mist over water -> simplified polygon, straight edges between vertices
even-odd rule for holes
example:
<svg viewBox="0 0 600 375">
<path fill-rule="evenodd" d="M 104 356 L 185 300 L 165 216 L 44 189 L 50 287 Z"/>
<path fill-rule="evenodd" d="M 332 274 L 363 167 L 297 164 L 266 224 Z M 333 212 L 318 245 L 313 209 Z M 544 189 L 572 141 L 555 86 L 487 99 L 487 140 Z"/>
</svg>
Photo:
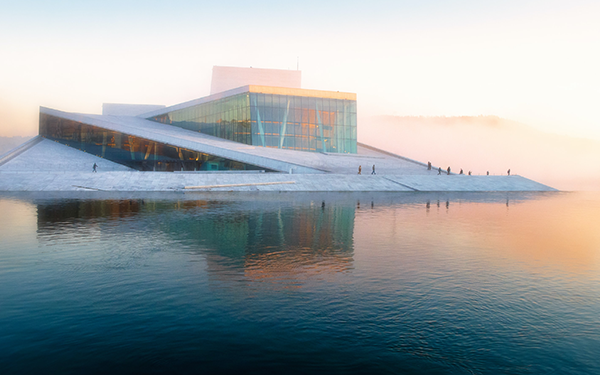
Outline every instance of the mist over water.
<svg viewBox="0 0 600 375">
<path fill-rule="evenodd" d="M 518 174 L 561 190 L 573 191 L 584 190 L 600 191 L 600 141 L 547 133 L 535 129 L 523 124 L 493 116 L 428 117 L 376 116 L 361 119 L 359 130 L 359 141 L 423 162 L 431 161 L 435 167 L 439 166 L 445 169 L 450 165 L 453 171 L 463 170 L 468 173 L 483 175 L 487 173 L 498 175 L 506 175 L 509 168 L 513 174 Z"/>
<path fill-rule="evenodd" d="M 118 196 L 87 193 L 69 197 L 21 194 L 0 196 L 2 248 L 0 252 L 0 363 L 4 373 L 129 373 L 133 372 L 208 373 L 310 373 L 446 373 L 471 374 L 596 373 L 600 371 L 600 276 L 600 236 L 596 225 L 600 218 L 600 197 L 597 193 L 379 194 L 207 194 Z"/>
</svg>

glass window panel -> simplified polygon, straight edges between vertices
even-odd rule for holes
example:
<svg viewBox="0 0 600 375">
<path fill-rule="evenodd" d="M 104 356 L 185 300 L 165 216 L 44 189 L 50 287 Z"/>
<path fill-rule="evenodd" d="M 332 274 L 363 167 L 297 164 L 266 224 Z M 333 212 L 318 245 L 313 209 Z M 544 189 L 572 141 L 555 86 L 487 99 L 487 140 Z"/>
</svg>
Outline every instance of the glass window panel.
<svg viewBox="0 0 600 375">
<path fill-rule="evenodd" d="M 259 130 L 256 121 L 252 121 L 251 124 L 250 132 L 252 135 L 252 144 L 260 144 L 256 142 L 254 136 L 256 134 L 258 134 Z"/>
<path fill-rule="evenodd" d="M 273 119 L 272 111 L 272 107 L 268 106 L 266 106 L 262 108 L 261 116 L 261 120 L 266 121 L 272 121 Z"/>
<path fill-rule="evenodd" d="M 335 120 L 334 124 L 337 125 L 343 125 L 344 123 L 344 116 L 345 118 L 343 111 L 337 111 L 335 114 Z"/>
<path fill-rule="evenodd" d="M 326 98 L 322 98 L 324 99 L 321 99 L 321 110 L 324 111 L 329 112 L 330 110 L 330 99 Z"/>
<path fill-rule="evenodd" d="M 301 123 L 302 121 L 302 110 L 300 108 L 296 108 L 294 111 L 294 121 L 297 123 Z"/>
<path fill-rule="evenodd" d="M 235 104 L 235 98 L 228 98 L 226 101 L 226 111 L 230 111 L 234 109 L 236 105 Z"/>
<path fill-rule="evenodd" d="M 348 126 L 344 126 L 346 127 L 343 127 L 344 131 L 344 138 L 347 139 L 352 139 L 352 127 Z"/>
<path fill-rule="evenodd" d="M 264 124 L 264 130 L 266 134 L 270 134 L 274 133 L 274 125 L 271 123 L 268 123 Z"/>
<path fill-rule="evenodd" d="M 350 101 L 350 112 L 355 113 L 357 113 L 357 110 L 356 101 Z"/>
<path fill-rule="evenodd" d="M 278 105 L 278 107 L 284 110 L 287 108 L 288 97 L 286 96 L 279 96 Z"/>
</svg>

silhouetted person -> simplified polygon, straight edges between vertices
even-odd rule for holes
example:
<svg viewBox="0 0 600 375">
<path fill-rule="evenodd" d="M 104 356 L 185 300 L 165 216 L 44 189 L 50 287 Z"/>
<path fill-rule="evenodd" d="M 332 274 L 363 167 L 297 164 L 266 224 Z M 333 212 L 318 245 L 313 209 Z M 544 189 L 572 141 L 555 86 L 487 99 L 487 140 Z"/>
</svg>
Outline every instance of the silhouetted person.
<svg viewBox="0 0 600 375">
<path fill-rule="evenodd" d="M 471 171 L 469 171 L 468 174 L 470 177 L 472 175 Z"/>
<path fill-rule="evenodd" d="M 510 176 L 510 172 L 511 172 L 509 168 L 507 172 L 508 176 Z"/>
<path fill-rule="evenodd" d="M 438 169 L 438 175 L 441 175 L 442 170 L 440 166 Z"/>
<path fill-rule="evenodd" d="M 428 162 L 428 170 L 431 170 L 432 167 L 431 162 Z"/>
<path fill-rule="evenodd" d="M 449 176 L 451 172 L 451 168 L 449 166 L 447 169 L 447 173 Z"/>
<path fill-rule="evenodd" d="M 358 170 L 358 175 L 361 175 L 361 169 L 362 171 L 361 165 L 359 165 Z"/>
<path fill-rule="evenodd" d="M 376 174 L 375 169 L 375 165 L 373 165 L 372 168 L 372 175 L 375 175 Z"/>
<path fill-rule="evenodd" d="M 97 167 L 98 167 L 96 163 L 94 163 L 93 166 L 93 172 L 96 173 L 97 171 Z"/>
<path fill-rule="evenodd" d="M 489 171 L 487 171 L 487 175 L 489 176 Z"/>
<path fill-rule="evenodd" d="M 460 174 L 459 172 L 460 175 L 464 174 L 463 171 L 463 169 L 460 169 Z"/>
</svg>

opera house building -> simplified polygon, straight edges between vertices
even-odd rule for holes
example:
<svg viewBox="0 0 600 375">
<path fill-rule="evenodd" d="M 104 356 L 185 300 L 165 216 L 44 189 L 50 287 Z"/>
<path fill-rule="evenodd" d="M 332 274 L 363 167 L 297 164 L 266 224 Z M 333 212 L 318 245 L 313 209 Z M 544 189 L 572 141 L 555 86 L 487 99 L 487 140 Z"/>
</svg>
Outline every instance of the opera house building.
<svg viewBox="0 0 600 375">
<path fill-rule="evenodd" d="M 356 153 L 357 145 L 356 114 L 356 94 L 250 85 L 241 87 L 194 101 L 156 110 L 127 119 L 122 116 L 116 119 L 110 113 L 95 117 L 99 122 L 73 119 L 68 116 L 45 108 L 41 109 L 39 134 L 43 137 L 140 171 L 254 170 L 270 169 L 260 165 L 253 165 L 243 160 L 228 159 L 222 156 L 170 144 L 159 139 L 140 136 L 138 132 L 127 132 L 129 123 L 134 126 L 148 121 L 166 129 L 175 127 L 246 145 L 311 152 L 336 153 Z M 110 121 L 117 126 L 102 126 L 101 121 Z"/>
<path fill-rule="evenodd" d="M 174 190 L 200 186 L 210 189 L 298 191 L 460 191 L 547 190 L 551 188 L 521 177 L 497 179 L 504 176 L 471 176 L 470 180 L 453 176 L 441 178 L 436 167 L 368 146 L 357 142 L 357 99 L 355 93 L 302 89 L 299 71 L 246 68 L 214 67 L 211 95 L 172 106 L 127 104 L 103 104 L 102 115 L 74 113 L 40 107 L 39 136 L 0 157 L 0 190 Z"/>
</svg>

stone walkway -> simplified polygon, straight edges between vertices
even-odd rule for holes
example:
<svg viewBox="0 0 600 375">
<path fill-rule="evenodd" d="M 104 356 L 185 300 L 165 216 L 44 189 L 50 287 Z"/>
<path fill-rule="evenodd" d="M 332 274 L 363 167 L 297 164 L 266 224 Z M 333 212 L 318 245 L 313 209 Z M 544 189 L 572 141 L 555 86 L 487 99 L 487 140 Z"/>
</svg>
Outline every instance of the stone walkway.
<svg viewBox="0 0 600 375">
<path fill-rule="evenodd" d="M 416 175 L 374 175 L 322 174 L 241 173 L 227 173 L 129 172 L 118 171 L 93 173 L 89 172 L 36 172 L 24 173 L 5 171 L 0 171 L 0 191 L 182 191 L 280 191 L 327 192 L 394 191 L 398 192 L 431 191 L 549 191 L 556 190 L 520 176 L 486 176 L 444 175 L 440 176 Z M 191 189 L 199 186 L 203 188 Z"/>
</svg>

